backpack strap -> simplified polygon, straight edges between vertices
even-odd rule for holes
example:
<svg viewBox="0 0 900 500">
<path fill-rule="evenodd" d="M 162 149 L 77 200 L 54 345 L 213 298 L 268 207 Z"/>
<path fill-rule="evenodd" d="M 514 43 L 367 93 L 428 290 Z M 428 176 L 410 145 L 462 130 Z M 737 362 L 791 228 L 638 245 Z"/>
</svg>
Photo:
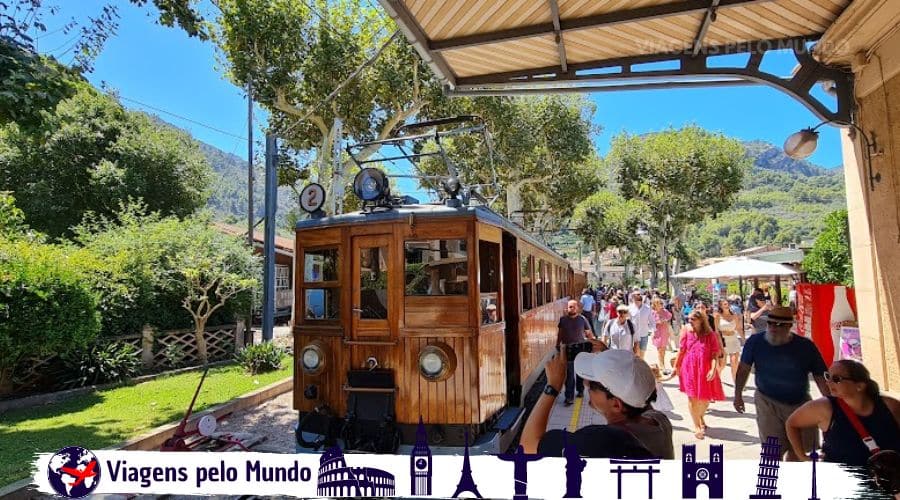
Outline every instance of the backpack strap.
<svg viewBox="0 0 900 500">
<path fill-rule="evenodd" d="M 837 396 L 836 399 L 838 405 L 859 435 L 871 454 L 879 453 L 880 449 L 874 439 L 863 425 L 856 414 L 852 410 L 847 403 Z"/>
</svg>

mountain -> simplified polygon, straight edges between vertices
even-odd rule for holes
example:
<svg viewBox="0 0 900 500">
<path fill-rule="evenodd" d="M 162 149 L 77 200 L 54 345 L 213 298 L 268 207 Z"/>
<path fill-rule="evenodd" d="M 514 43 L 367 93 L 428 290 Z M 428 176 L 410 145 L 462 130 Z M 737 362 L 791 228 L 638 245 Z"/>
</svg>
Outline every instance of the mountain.
<svg viewBox="0 0 900 500">
<path fill-rule="evenodd" d="M 713 219 L 706 221 L 688 232 L 688 243 L 702 258 L 729 255 L 741 249 L 768 244 L 785 245 L 815 238 L 822 230 L 825 217 L 830 212 L 846 207 L 846 198 L 842 168 L 827 169 L 805 161 L 797 161 L 786 156 L 779 147 L 760 141 L 744 142 L 748 157 L 753 161 L 753 166 L 745 176 L 744 185 L 737 195 L 733 206 Z"/>
<path fill-rule="evenodd" d="M 782 149 L 764 141 L 748 141 L 743 143 L 747 151 L 747 156 L 752 158 L 756 167 L 767 170 L 772 170 L 809 177 L 828 174 L 829 170 L 823 168 L 812 164 L 804 160 L 795 160 L 787 156 Z"/>
<path fill-rule="evenodd" d="M 212 192 L 206 206 L 222 221 L 242 226 L 246 224 L 248 203 L 247 182 L 247 159 L 225 152 L 211 145 L 198 141 L 202 151 L 209 161 L 215 174 L 215 179 L 211 188 Z M 297 196 L 290 187 L 279 187 L 276 212 L 277 232 L 284 235 L 291 234 L 298 210 Z M 257 163 L 254 168 L 253 196 L 254 200 L 254 214 L 257 221 L 264 216 L 265 169 L 263 165 Z"/>
</svg>

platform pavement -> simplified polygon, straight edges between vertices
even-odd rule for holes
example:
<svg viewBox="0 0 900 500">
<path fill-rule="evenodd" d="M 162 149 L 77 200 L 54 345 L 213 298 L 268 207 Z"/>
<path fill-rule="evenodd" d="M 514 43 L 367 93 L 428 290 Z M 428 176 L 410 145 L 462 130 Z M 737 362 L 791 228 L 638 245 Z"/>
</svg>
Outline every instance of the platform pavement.
<svg viewBox="0 0 900 500">
<path fill-rule="evenodd" d="M 728 365 L 722 372 L 723 387 L 727 400 L 711 404 L 705 419 L 708 426 L 705 439 L 699 441 L 694 435 L 693 426 L 688 409 L 688 398 L 678 390 L 678 378 L 663 383 L 663 387 L 673 404 L 675 410 L 664 412 L 673 424 L 673 441 L 676 457 L 680 456 L 681 444 L 697 444 L 701 449 L 710 444 L 723 444 L 726 457 L 732 459 L 743 459 L 758 460 L 760 451 L 760 444 L 756 425 L 755 414 L 753 374 L 744 390 L 745 414 L 739 414 L 734 410 L 732 402 L 734 391 L 730 368 Z M 586 398 L 576 399 L 574 404 L 568 407 L 564 406 L 564 397 L 561 393 L 555 403 L 548 422 L 548 430 L 566 428 L 571 431 L 579 429 L 587 425 L 602 424 L 606 422 L 604 417 L 590 408 Z M 652 365 L 658 362 L 656 352 L 646 352 L 645 360 Z M 667 364 L 676 354 L 670 352 L 667 356 Z M 813 388 L 813 395 L 818 396 L 817 390 Z"/>
</svg>

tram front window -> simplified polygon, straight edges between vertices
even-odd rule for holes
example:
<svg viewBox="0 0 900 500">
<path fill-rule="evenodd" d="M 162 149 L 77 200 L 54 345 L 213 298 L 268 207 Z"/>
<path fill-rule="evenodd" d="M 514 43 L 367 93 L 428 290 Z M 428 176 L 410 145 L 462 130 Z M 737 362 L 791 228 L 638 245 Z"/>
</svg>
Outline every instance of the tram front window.
<svg viewBox="0 0 900 500">
<path fill-rule="evenodd" d="M 405 292 L 406 296 L 439 295 L 466 295 L 468 291 L 468 261 L 466 240 L 462 239 L 449 240 L 409 241 L 405 243 Z"/>
<path fill-rule="evenodd" d="M 387 319 L 387 311 L 387 247 L 377 247 L 373 248 L 360 248 L 360 319 Z"/>
</svg>

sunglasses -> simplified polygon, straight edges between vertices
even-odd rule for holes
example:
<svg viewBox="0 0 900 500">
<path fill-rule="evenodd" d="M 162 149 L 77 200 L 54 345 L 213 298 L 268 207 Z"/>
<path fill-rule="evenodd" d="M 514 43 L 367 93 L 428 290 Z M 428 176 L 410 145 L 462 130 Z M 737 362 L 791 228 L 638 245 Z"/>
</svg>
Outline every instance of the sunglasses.
<svg viewBox="0 0 900 500">
<path fill-rule="evenodd" d="M 843 381 L 856 381 L 849 377 L 838 375 L 833 375 L 829 372 L 825 371 L 823 375 L 826 381 L 836 383 L 840 383 Z"/>
<path fill-rule="evenodd" d="M 769 325 L 776 326 L 781 326 L 788 327 L 793 325 L 793 323 L 789 322 L 771 321 L 767 321 L 768 326 Z"/>
</svg>

